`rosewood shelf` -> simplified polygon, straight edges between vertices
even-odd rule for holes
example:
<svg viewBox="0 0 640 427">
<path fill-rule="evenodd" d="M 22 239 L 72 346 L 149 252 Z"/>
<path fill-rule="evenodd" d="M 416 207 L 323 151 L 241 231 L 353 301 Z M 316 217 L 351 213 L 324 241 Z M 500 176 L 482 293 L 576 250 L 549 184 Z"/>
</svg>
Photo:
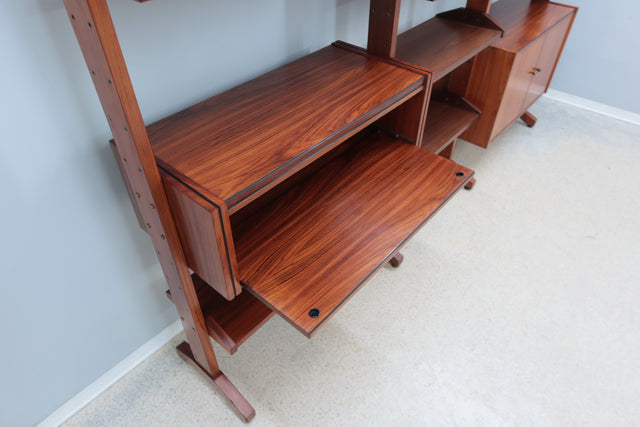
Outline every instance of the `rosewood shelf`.
<svg viewBox="0 0 640 427">
<path fill-rule="evenodd" d="M 275 314 L 274 312 L 249 293 L 243 293 L 231 301 L 227 300 L 199 277 L 195 273 L 192 277 L 207 328 L 210 336 L 231 354 L 235 353 L 240 345 L 244 342 Z M 167 291 L 168 298 L 172 300 L 171 293 Z"/>
<path fill-rule="evenodd" d="M 327 47 L 148 126 L 148 131 L 154 153 L 160 166 L 208 200 L 215 202 L 223 201 L 230 211 L 235 211 L 356 132 L 423 89 L 423 76 L 409 71 L 336 46 Z"/>
<path fill-rule="evenodd" d="M 312 336 L 325 321 L 369 279 L 373 273 L 385 264 L 409 238 L 427 222 L 472 176 L 473 172 L 446 159 L 380 133 L 373 133 L 355 141 L 313 174 L 289 185 L 287 191 L 274 197 L 268 205 L 256 207 L 252 213 L 244 215 L 234 232 L 239 274 L 243 285 L 307 336 Z"/>
<path fill-rule="evenodd" d="M 481 27 L 439 17 L 434 17 L 403 33 L 398 35 L 396 57 L 403 61 L 420 66 L 433 72 L 433 82 L 437 81 L 452 71 L 500 38 L 502 34 L 500 30 Z"/>
<path fill-rule="evenodd" d="M 433 153 L 438 154 L 441 152 L 473 123 L 480 115 L 479 111 L 470 104 L 465 99 L 454 94 L 438 94 L 438 96 L 434 96 L 430 102 L 423 137 L 422 148 Z"/>
</svg>

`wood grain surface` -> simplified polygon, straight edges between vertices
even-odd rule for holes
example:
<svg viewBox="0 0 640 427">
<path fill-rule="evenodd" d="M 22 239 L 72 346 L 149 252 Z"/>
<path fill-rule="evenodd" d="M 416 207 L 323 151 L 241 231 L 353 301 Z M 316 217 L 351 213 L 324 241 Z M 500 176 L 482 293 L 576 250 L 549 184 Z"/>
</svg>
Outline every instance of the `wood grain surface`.
<svg viewBox="0 0 640 427">
<path fill-rule="evenodd" d="M 106 1 L 102 0 L 64 0 L 64 4 L 87 65 L 117 147 L 116 153 L 121 157 L 121 164 L 126 172 L 124 178 L 138 201 L 138 211 L 150 237 L 171 291 L 187 337 L 191 345 L 193 356 L 202 369 L 213 375 L 219 375 L 220 371 L 217 362 L 182 249 L 179 237 L 149 141 L 133 88 Z"/>
<path fill-rule="evenodd" d="M 561 20 L 575 12 L 578 8 L 558 4 L 544 0 L 501 0 L 492 5 L 490 15 L 499 22 L 505 29 L 504 37 L 496 42 L 493 46 L 513 51 L 517 51 L 521 49 Z"/>
<path fill-rule="evenodd" d="M 156 158 L 162 167 L 205 197 L 220 198 L 231 208 L 241 202 L 245 203 L 303 166 L 304 162 L 320 155 L 407 99 L 423 90 L 423 76 L 378 60 L 371 56 L 357 54 L 335 46 L 325 48 L 153 124 L 147 127 Z"/>
<path fill-rule="evenodd" d="M 199 276 L 199 281 L 203 279 L 214 289 L 228 300 L 231 300 L 243 291 L 237 279 L 237 268 L 233 243 L 230 233 L 225 232 L 223 222 L 225 213 L 221 207 L 209 203 L 164 171 L 160 171 L 176 225 L 179 232 L 188 266 Z"/>
<path fill-rule="evenodd" d="M 435 154 L 439 154 L 449 143 L 463 132 L 479 117 L 479 113 L 471 110 L 432 100 L 429 106 L 422 144 L 422 148 Z"/>
<path fill-rule="evenodd" d="M 195 274 L 192 277 L 210 335 L 226 350 L 231 354 L 235 353 L 240 346 L 268 320 L 273 316 L 274 312 L 248 292 L 244 292 L 230 302 L 226 300 L 207 283 Z"/>
<path fill-rule="evenodd" d="M 396 57 L 401 60 L 412 63 L 430 70 L 434 73 L 432 80 L 437 81 L 498 39 L 501 35 L 501 31 L 467 24 L 448 19 L 435 17 L 399 35 L 396 52 Z"/>
<path fill-rule="evenodd" d="M 378 269 L 473 175 L 472 171 L 419 148 L 376 132 L 355 142 L 316 172 L 289 186 L 289 190 L 279 195 L 269 205 L 256 208 L 233 228 L 240 277 L 245 287 L 309 337 Z"/>
<path fill-rule="evenodd" d="M 391 57 L 395 56 L 396 49 L 398 25 L 400 10 L 401 0 L 370 0 L 369 21 L 367 50 L 376 55 L 387 56 Z"/>
</svg>

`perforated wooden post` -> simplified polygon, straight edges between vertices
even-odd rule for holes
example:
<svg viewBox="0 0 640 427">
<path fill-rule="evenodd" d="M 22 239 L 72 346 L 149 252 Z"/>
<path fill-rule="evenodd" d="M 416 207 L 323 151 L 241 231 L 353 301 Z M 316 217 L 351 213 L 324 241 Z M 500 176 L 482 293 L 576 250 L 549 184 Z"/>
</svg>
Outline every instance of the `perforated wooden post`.
<svg viewBox="0 0 640 427">
<path fill-rule="evenodd" d="M 207 376 L 230 402 L 244 420 L 249 421 L 256 412 L 219 369 L 190 273 L 186 263 L 184 254 L 151 147 L 107 5 L 105 0 L 63 0 L 115 140 L 115 152 L 118 156 L 123 176 L 132 196 L 132 201 L 136 206 L 139 220 L 150 236 L 169 286 L 173 300 L 180 316 L 189 344 L 184 343 L 177 349 Z"/>
<path fill-rule="evenodd" d="M 401 0 L 370 0 L 370 9 L 368 39 L 367 50 L 377 55 L 394 57 L 396 51 L 398 24 Z"/>
</svg>

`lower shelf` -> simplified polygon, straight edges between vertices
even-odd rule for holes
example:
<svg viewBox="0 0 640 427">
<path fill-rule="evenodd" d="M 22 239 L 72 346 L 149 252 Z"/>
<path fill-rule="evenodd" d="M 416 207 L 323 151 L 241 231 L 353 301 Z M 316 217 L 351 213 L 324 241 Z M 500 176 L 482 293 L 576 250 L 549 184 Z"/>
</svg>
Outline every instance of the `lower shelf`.
<svg viewBox="0 0 640 427">
<path fill-rule="evenodd" d="M 438 154 L 456 138 L 466 130 L 481 114 L 463 98 L 450 94 L 438 96 L 434 95 L 432 100 L 429 105 L 426 123 L 423 137 L 422 148 L 433 153 Z"/>
<path fill-rule="evenodd" d="M 230 302 L 223 297 L 199 277 L 195 273 L 192 277 L 209 334 L 214 339 L 231 354 L 235 353 L 239 346 L 273 316 L 274 312 L 248 292 L 243 292 Z M 169 290 L 166 295 L 171 299 Z"/>
<path fill-rule="evenodd" d="M 472 177 L 473 171 L 421 149 L 379 133 L 373 133 L 354 142 L 315 172 L 289 184 L 287 190 L 274 196 L 269 203 L 249 210 L 233 231 L 240 278 L 244 287 L 309 337 L 377 271 L 416 232 Z"/>
</svg>

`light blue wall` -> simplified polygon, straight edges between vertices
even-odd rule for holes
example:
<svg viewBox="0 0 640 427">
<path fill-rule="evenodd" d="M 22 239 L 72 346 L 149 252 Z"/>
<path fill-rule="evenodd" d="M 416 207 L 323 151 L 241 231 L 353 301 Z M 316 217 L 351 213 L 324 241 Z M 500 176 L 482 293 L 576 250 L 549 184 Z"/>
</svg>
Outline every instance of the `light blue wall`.
<svg viewBox="0 0 640 427">
<path fill-rule="evenodd" d="M 110 134 L 61 0 L 0 1 L 0 41 L 2 48 L 0 122 L 0 179 L 3 185 L 0 215 L 2 288 L 0 374 L 0 426 L 28 426 L 41 420 L 176 319 L 175 311 L 163 294 L 166 285 L 147 236 L 139 229 L 108 145 Z M 198 0 L 182 1 L 156 0 L 142 5 L 128 0 L 112 0 L 110 5 L 145 120 L 150 122 L 338 39 L 364 45 L 367 29 L 368 0 Z M 577 34 L 570 41 L 554 87 L 625 108 L 618 98 L 598 98 L 600 93 L 627 97 L 629 79 L 598 79 L 608 74 L 594 71 L 593 59 L 599 52 L 583 53 Z M 438 12 L 460 6 L 464 0 L 437 1 L 404 0 L 399 28 L 405 30 Z M 615 22 L 580 22 L 590 17 L 602 17 L 602 11 L 589 12 L 586 0 L 576 28 L 611 37 L 620 33 Z M 574 70 L 597 77 L 583 84 L 563 77 Z M 628 51 L 599 66 L 616 70 Z M 612 54 L 611 43 L 598 43 L 603 59 Z"/>
<path fill-rule="evenodd" d="M 637 18 L 640 14 L 640 3 L 636 0 L 618 0 L 614 2 L 604 2 L 597 0 L 567 0 L 567 2 L 580 7 L 576 20 L 552 82 L 551 88 L 595 101 L 640 114 L 640 84 L 638 80 L 640 65 L 640 26 L 637 22 Z"/>
</svg>

